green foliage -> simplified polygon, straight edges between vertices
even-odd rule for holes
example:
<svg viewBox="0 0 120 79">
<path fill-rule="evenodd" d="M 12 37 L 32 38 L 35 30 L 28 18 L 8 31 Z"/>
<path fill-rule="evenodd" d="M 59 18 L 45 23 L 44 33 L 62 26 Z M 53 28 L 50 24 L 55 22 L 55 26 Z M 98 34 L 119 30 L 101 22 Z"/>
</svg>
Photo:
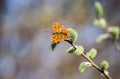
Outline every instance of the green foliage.
<svg viewBox="0 0 120 79">
<path fill-rule="evenodd" d="M 86 68 L 91 66 L 91 63 L 89 62 L 82 62 L 79 67 L 79 71 L 82 72 L 84 72 Z"/>
<path fill-rule="evenodd" d="M 102 28 L 106 28 L 107 27 L 107 23 L 105 19 L 103 18 L 98 19 L 94 20 L 93 24 L 98 27 Z"/>
<path fill-rule="evenodd" d="M 108 32 L 112 33 L 113 34 L 113 38 L 116 39 L 118 39 L 119 38 L 120 30 L 118 26 L 112 26 L 108 28 Z"/>
<path fill-rule="evenodd" d="M 75 54 L 80 55 L 84 52 L 84 47 L 82 46 L 77 46 L 75 52 Z"/>
<path fill-rule="evenodd" d="M 95 8 L 96 16 L 99 17 L 103 16 L 103 9 L 101 4 L 97 1 L 95 3 Z"/>
<path fill-rule="evenodd" d="M 87 53 L 87 56 L 91 58 L 95 58 L 97 54 L 97 50 L 93 48 Z"/>
<path fill-rule="evenodd" d="M 108 33 L 104 34 L 102 34 L 98 37 L 96 41 L 98 42 L 96 43 L 100 43 L 104 40 L 111 37 L 112 36 Z"/>
<path fill-rule="evenodd" d="M 109 63 L 105 60 L 101 62 L 101 69 L 103 70 L 107 70 L 109 67 Z"/>
<path fill-rule="evenodd" d="M 78 36 L 77 32 L 75 32 L 77 31 L 71 28 L 68 29 L 70 33 L 70 40 L 69 41 L 73 43 L 74 42 L 77 40 Z"/>
<path fill-rule="evenodd" d="M 74 53 L 76 49 L 73 47 L 69 47 L 71 48 L 67 49 L 67 52 L 70 53 Z"/>
<path fill-rule="evenodd" d="M 50 49 L 53 51 L 56 47 L 58 43 L 52 43 Z"/>
</svg>

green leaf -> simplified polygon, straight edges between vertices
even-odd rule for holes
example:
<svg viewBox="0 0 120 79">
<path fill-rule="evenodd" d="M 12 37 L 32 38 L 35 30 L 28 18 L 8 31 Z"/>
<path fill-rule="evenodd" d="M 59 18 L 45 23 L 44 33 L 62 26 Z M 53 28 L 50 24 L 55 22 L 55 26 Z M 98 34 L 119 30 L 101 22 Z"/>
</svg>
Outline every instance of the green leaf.
<svg viewBox="0 0 120 79">
<path fill-rule="evenodd" d="M 91 66 L 91 63 L 89 62 L 82 62 L 79 67 L 80 72 L 84 72 L 86 68 Z"/>
<path fill-rule="evenodd" d="M 68 41 L 75 42 L 77 40 L 78 36 L 78 35 L 76 31 L 77 30 L 71 29 L 73 28 L 68 28 L 68 29 L 70 33 L 70 40 Z"/>
<path fill-rule="evenodd" d="M 98 43 L 100 43 L 104 40 L 111 37 L 111 35 L 107 33 L 105 34 L 103 34 L 98 37 L 96 41 Z"/>
<path fill-rule="evenodd" d="M 53 51 L 56 47 L 58 43 L 52 43 L 50 49 Z"/>
<path fill-rule="evenodd" d="M 102 17 L 103 15 L 103 8 L 101 4 L 97 1 L 95 3 L 95 8 L 96 16 L 98 17 Z"/>
<path fill-rule="evenodd" d="M 99 18 L 101 19 L 95 19 L 93 23 L 95 26 L 102 28 L 106 28 L 107 27 L 107 23 L 105 19 L 103 18 Z"/>
<path fill-rule="evenodd" d="M 101 62 L 101 69 L 103 70 L 107 70 L 109 67 L 109 63 L 105 60 Z"/>
<path fill-rule="evenodd" d="M 113 34 L 113 38 L 116 39 L 120 38 L 119 37 L 120 32 L 120 28 L 117 26 L 112 26 L 108 27 L 108 32 L 112 33 Z"/>
<path fill-rule="evenodd" d="M 84 52 L 84 47 L 82 46 L 77 46 L 75 52 L 75 54 L 80 55 Z"/>
<path fill-rule="evenodd" d="M 69 47 L 71 48 L 67 49 L 67 52 L 70 53 L 74 53 L 76 49 L 73 47 Z"/>
<path fill-rule="evenodd" d="M 88 57 L 95 58 L 97 54 L 97 50 L 93 48 L 87 53 L 87 55 Z"/>
</svg>

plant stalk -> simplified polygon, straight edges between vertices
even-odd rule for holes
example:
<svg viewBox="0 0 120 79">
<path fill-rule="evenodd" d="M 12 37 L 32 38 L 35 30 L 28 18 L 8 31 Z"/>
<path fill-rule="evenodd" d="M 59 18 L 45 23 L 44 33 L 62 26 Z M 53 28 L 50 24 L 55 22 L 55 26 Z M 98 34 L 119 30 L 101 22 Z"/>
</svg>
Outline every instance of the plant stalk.
<svg viewBox="0 0 120 79">
<path fill-rule="evenodd" d="M 103 70 L 98 66 L 87 56 L 83 53 L 80 55 L 83 57 L 92 64 L 92 66 L 96 69 L 101 73 L 103 74 L 106 79 L 113 79 L 111 77 L 104 72 L 104 70 Z M 69 43 L 76 49 L 76 47 L 74 43 L 67 41 Z"/>
</svg>

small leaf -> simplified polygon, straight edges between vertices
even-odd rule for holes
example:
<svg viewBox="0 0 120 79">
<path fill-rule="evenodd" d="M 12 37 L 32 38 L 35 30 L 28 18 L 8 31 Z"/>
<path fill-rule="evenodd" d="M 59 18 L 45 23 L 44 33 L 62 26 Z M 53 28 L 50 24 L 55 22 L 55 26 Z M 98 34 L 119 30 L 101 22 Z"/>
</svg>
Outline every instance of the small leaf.
<svg viewBox="0 0 120 79">
<path fill-rule="evenodd" d="M 107 27 L 107 23 L 105 19 L 103 18 L 98 19 L 94 20 L 93 24 L 98 27 L 102 28 L 106 28 Z"/>
<path fill-rule="evenodd" d="M 52 43 L 51 46 L 50 50 L 51 48 L 52 52 L 56 47 L 58 43 Z"/>
<path fill-rule="evenodd" d="M 70 33 L 70 40 L 68 41 L 75 42 L 77 40 L 78 36 L 77 32 L 75 32 L 77 31 L 71 28 L 68 29 Z"/>
<path fill-rule="evenodd" d="M 105 60 L 101 62 L 101 69 L 103 70 L 107 70 L 109 67 L 109 63 Z"/>
<path fill-rule="evenodd" d="M 103 34 L 98 37 L 96 41 L 98 43 L 100 43 L 104 40 L 111 37 L 111 35 L 107 33 L 105 34 Z"/>
<path fill-rule="evenodd" d="M 88 57 L 95 58 L 97 54 L 97 50 L 93 48 L 87 53 L 87 55 Z"/>
<path fill-rule="evenodd" d="M 111 26 L 108 28 L 108 32 L 112 33 L 114 38 L 117 39 L 119 38 L 120 30 L 120 28 L 117 26 Z"/>
<path fill-rule="evenodd" d="M 97 18 L 98 17 L 102 17 L 103 15 L 103 8 L 101 4 L 97 1 L 95 3 L 95 9 Z"/>
<path fill-rule="evenodd" d="M 74 53 L 76 49 L 73 47 L 69 47 L 71 48 L 67 49 L 67 52 L 70 53 Z"/>
<path fill-rule="evenodd" d="M 84 52 L 84 47 L 82 46 L 77 46 L 75 52 L 75 54 L 80 55 Z"/>
<path fill-rule="evenodd" d="M 82 62 L 79 67 L 80 72 L 84 72 L 86 68 L 91 66 L 91 63 L 89 62 Z"/>
</svg>

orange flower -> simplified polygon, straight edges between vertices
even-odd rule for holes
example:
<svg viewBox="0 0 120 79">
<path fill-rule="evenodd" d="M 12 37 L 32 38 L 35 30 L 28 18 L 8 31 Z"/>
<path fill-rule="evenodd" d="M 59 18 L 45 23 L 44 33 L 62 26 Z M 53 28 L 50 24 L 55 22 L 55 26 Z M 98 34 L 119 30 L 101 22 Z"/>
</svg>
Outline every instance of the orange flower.
<svg viewBox="0 0 120 79">
<path fill-rule="evenodd" d="M 62 32 L 66 34 L 68 34 L 70 32 L 66 29 L 62 29 L 61 33 Z"/>
<path fill-rule="evenodd" d="M 64 26 L 63 26 L 60 24 L 55 22 L 54 24 L 53 22 L 53 30 L 56 32 L 61 32 L 61 30 L 62 30 Z"/>
<path fill-rule="evenodd" d="M 51 41 L 54 43 L 57 43 L 62 41 L 61 36 L 57 34 L 53 34 Z"/>
<path fill-rule="evenodd" d="M 64 33 L 60 35 L 63 40 L 69 40 L 69 35 Z"/>
<path fill-rule="evenodd" d="M 51 39 L 52 43 L 57 43 L 61 42 L 65 40 L 69 40 L 69 31 L 65 28 L 64 27 L 64 26 L 58 23 L 53 23 L 53 30 L 54 32 Z"/>
</svg>

